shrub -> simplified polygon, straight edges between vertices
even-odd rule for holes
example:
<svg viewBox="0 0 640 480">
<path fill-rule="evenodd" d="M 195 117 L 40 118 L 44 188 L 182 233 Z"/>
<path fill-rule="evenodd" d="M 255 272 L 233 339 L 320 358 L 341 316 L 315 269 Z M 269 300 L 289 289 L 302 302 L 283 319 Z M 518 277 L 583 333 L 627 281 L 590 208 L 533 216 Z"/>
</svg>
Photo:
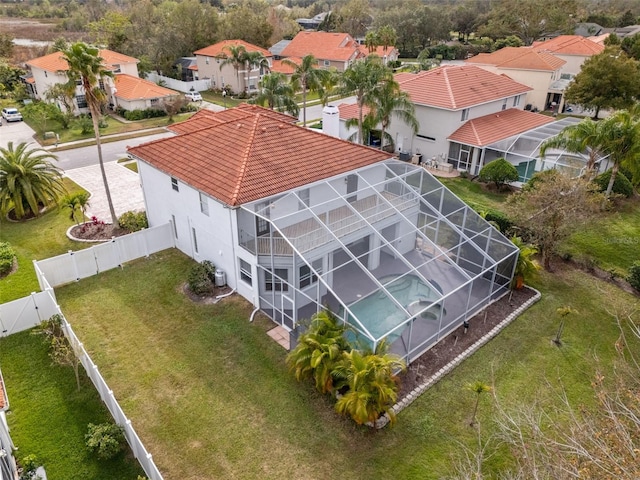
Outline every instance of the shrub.
<svg viewBox="0 0 640 480">
<path fill-rule="evenodd" d="M 622 195 L 627 198 L 631 197 L 633 194 L 633 186 L 627 177 L 619 172 L 616 176 L 613 184 L 612 193 Z M 611 171 L 609 170 L 597 176 L 593 181 L 597 185 L 600 192 L 605 192 L 608 186 L 611 176 Z"/>
<path fill-rule="evenodd" d="M 640 292 L 640 261 L 635 261 L 629 269 L 629 275 L 627 279 L 631 286 Z"/>
<path fill-rule="evenodd" d="M 209 276 L 209 272 L 207 267 L 201 263 L 198 263 L 191 268 L 188 276 L 187 283 L 190 291 L 197 295 L 203 295 L 211 292 L 213 288 L 213 284 Z"/>
<path fill-rule="evenodd" d="M 74 123 L 75 127 L 80 129 L 82 134 L 87 134 L 93 132 L 93 124 L 91 118 L 87 115 L 80 115 L 75 119 Z"/>
<path fill-rule="evenodd" d="M 144 211 L 140 212 L 128 211 L 121 215 L 118 219 L 118 223 L 120 227 L 130 232 L 135 232 L 143 229 L 148 227 L 148 222 L 146 214 Z"/>
<path fill-rule="evenodd" d="M 19 480 L 35 480 L 40 477 L 36 477 L 36 471 L 39 465 L 38 459 L 33 453 L 22 458 L 19 462 Z"/>
<path fill-rule="evenodd" d="M 214 264 L 210 261 L 209 260 L 205 260 L 201 262 L 201 263 L 206 270 L 208 276 L 211 281 L 211 282 L 215 283 L 215 274 L 216 268 Z"/>
<path fill-rule="evenodd" d="M 85 443 L 88 449 L 95 453 L 98 458 L 107 460 L 112 458 L 124 449 L 124 432 L 121 426 L 111 423 L 106 423 L 95 425 L 91 423 L 88 426 L 88 432 L 85 436 Z"/>
<path fill-rule="evenodd" d="M 493 182 L 499 190 L 505 183 L 518 181 L 519 176 L 516 168 L 504 158 L 499 158 L 499 159 L 492 161 L 486 165 L 480 170 L 479 177 L 480 181 L 485 182 Z"/>
<path fill-rule="evenodd" d="M 15 256 L 15 252 L 8 242 L 0 242 L 0 276 L 8 274 L 12 269 Z"/>
</svg>

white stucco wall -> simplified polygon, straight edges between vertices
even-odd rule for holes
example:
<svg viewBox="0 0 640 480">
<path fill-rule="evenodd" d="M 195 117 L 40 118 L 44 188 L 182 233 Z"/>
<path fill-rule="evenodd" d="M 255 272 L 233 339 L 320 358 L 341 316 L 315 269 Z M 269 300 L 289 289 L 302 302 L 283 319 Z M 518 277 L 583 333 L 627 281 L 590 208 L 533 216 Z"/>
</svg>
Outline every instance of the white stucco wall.
<svg viewBox="0 0 640 480">
<path fill-rule="evenodd" d="M 207 79 L 211 79 L 211 88 L 221 89 L 224 86 L 229 86 L 233 92 L 238 92 L 248 87 L 252 80 L 257 89 L 260 77 L 260 73 L 259 69 L 254 69 L 248 72 L 244 69 L 237 71 L 229 64 L 222 66 L 223 59 L 201 55 L 196 55 L 196 63 L 198 68 L 199 78 L 203 80 Z M 272 65 L 272 57 L 267 58 L 270 68 Z"/>
<path fill-rule="evenodd" d="M 236 250 L 242 249 L 236 246 L 236 211 L 226 207 L 217 200 L 207 197 L 209 216 L 201 212 L 199 191 L 178 180 L 179 191 L 173 190 L 170 176 L 142 161 L 138 161 L 139 172 L 144 194 L 147 214 L 150 226 L 166 223 L 175 217 L 177 234 L 176 247 L 196 261 L 211 260 L 216 267 L 225 271 L 228 286 L 238 287 Z M 251 301 L 253 297 L 251 290 L 244 285 L 240 293 Z M 195 229 L 198 251 L 195 251 L 193 234 Z M 255 258 L 248 260 L 251 264 L 255 263 Z M 248 253 L 246 258 L 253 258 Z"/>
<path fill-rule="evenodd" d="M 577 75 L 581 70 L 582 64 L 590 57 L 581 55 L 571 55 L 555 54 L 553 55 L 567 62 L 561 67 L 560 72 L 562 74 L 566 74 Z"/>
</svg>

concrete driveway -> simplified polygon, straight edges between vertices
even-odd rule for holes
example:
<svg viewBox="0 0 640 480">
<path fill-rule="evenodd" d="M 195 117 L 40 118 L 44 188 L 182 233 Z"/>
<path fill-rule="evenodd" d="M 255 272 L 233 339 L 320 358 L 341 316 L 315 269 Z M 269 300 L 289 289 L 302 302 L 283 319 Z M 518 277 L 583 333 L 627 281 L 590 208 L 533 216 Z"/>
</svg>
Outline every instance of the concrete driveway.
<svg viewBox="0 0 640 480">
<path fill-rule="evenodd" d="M 138 174 L 115 162 L 106 162 L 104 166 L 116 215 L 119 216 L 128 211 L 139 211 L 145 209 L 143 194 Z M 66 176 L 91 193 L 87 213 L 89 217 L 95 216 L 100 220 L 110 223 L 111 219 L 99 165 L 93 165 L 64 171 Z"/>
<path fill-rule="evenodd" d="M 30 128 L 28 124 L 22 121 L 9 123 L 2 119 L 2 125 L 0 128 L 0 147 L 6 148 L 9 142 L 13 142 L 14 146 L 22 142 L 33 143 L 33 148 L 40 146 L 33 138 L 35 131 Z"/>
</svg>

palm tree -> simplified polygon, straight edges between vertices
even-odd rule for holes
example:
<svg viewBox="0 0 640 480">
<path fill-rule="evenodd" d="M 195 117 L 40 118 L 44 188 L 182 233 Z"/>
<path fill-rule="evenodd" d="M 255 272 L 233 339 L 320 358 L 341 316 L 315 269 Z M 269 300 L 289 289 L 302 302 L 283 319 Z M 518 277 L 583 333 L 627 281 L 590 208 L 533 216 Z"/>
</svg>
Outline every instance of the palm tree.
<svg viewBox="0 0 640 480">
<path fill-rule="evenodd" d="M 298 381 L 314 378 L 317 390 L 323 393 L 331 392 L 334 387 L 334 371 L 337 365 L 341 361 L 343 352 L 349 351 L 350 347 L 344 335 L 347 329 L 345 325 L 338 322 L 332 313 L 325 310 L 314 315 L 306 332 L 299 337 L 298 344 L 289 354 L 286 361 Z"/>
<path fill-rule="evenodd" d="M 283 59 L 282 63 L 295 69 L 291 78 L 292 84 L 300 87 L 302 91 L 303 109 L 303 126 L 306 126 L 306 96 L 308 91 L 313 92 L 321 92 L 323 88 L 323 82 L 329 74 L 328 71 L 316 68 L 317 61 L 313 55 L 305 55 L 299 64 L 287 59 Z"/>
<path fill-rule="evenodd" d="M 297 117 L 300 109 L 295 101 L 295 93 L 293 87 L 287 80 L 283 73 L 273 72 L 264 76 L 260 84 L 260 93 L 252 102 L 262 106 L 265 105 L 272 110 L 276 110 L 282 112 L 287 112 Z"/>
<path fill-rule="evenodd" d="M 564 328 L 567 316 L 568 317 L 570 314 L 579 313 L 570 306 L 566 306 L 562 307 L 558 307 L 556 311 L 561 319 L 556 335 L 553 341 L 557 346 L 561 346 L 562 342 L 561 338 Z"/>
<path fill-rule="evenodd" d="M 12 141 L 8 143 L 6 148 L 0 148 L 0 212 L 3 216 L 13 208 L 16 218 L 20 219 L 30 212 L 37 216 L 39 215 L 39 203 L 46 206 L 56 203 L 58 199 L 65 191 L 62 179 L 62 173 L 60 169 L 52 164 L 49 160 L 57 160 L 56 156 L 38 148 L 28 150 L 26 142 L 19 143 L 15 149 Z"/>
<path fill-rule="evenodd" d="M 91 115 L 98 153 L 98 157 L 112 224 L 117 227 L 117 218 L 112 200 L 104 166 L 100 139 L 99 122 L 102 107 L 106 99 L 106 92 L 100 88 L 100 81 L 107 77 L 113 77 L 113 73 L 106 68 L 97 48 L 78 41 L 71 45 L 68 49 L 63 51 L 63 58 L 68 64 L 67 76 L 69 85 L 81 84 Z"/>
<path fill-rule="evenodd" d="M 388 349 L 387 344 L 383 340 L 375 353 L 356 350 L 343 353 L 343 362 L 336 369 L 336 375 L 344 379 L 349 389 L 336 403 L 336 409 L 339 413 L 344 415 L 348 414 L 358 424 L 376 421 L 383 412 L 387 414 L 392 425 L 395 421 L 395 413 L 392 407 L 397 402 L 398 382 L 396 372 L 406 369 L 405 363 L 396 355 L 386 353 Z"/>
<path fill-rule="evenodd" d="M 74 194 L 66 196 L 61 203 L 61 207 L 70 209 L 70 220 L 75 221 L 79 226 L 80 222 L 76 217 L 76 213 L 80 210 L 82 214 L 83 221 L 86 214 L 86 209 L 89 204 L 89 194 L 86 192 L 79 192 Z"/>
<path fill-rule="evenodd" d="M 476 400 L 473 411 L 470 424 L 472 427 L 476 421 L 476 417 L 480 399 L 482 393 L 491 391 L 491 387 L 487 385 L 480 381 L 475 382 L 467 385 L 466 388 L 476 393 Z"/>
<path fill-rule="evenodd" d="M 524 285 L 524 280 L 540 268 L 539 264 L 532 257 L 537 254 L 538 250 L 535 246 L 524 242 L 521 237 L 515 236 L 510 239 L 512 243 L 519 248 L 519 254 L 515 269 L 513 288 L 520 289 Z"/>
<path fill-rule="evenodd" d="M 579 123 L 566 127 L 557 135 L 544 141 L 540 147 L 540 157 L 543 159 L 548 149 L 565 149 L 570 152 L 577 153 L 581 153 L 588 149 L 589 157 L 586 165 L 587 175 L 588 178 L 592 177 L 595 170 L 595 164 L 599 157 L 604 157 L 607 153 L 606 137 L 603 133 L 603 126 L 602 122 L 596 122 L 590 119 L 585 119 Z"/>
<path fill-rule="evenodd" d="M 247 78 L 249 78 L 250 74 L 253 69 L 259 69 L 261 73 L 259 74 L 261 75 L 263 71 L 269 71 L 269 63 L 267 59 L 261 52 L 257 51 L 246 51 L 244 57 L 245 64 L 247 69 Z"/>
<path fill-rule="evenodd" d="M 355 62 L 344 72 L 341 78 L 341 92 L 345 94 L 352 94 L 356 96 L 356 100 L 358 107 L 358 143 L 364 144 L 363 123 L 363 107 L 372 103 L 372 99 L 380 83 L 392 79 L 392 74 L 391 70 L 384 66 L 379 58 L 375 55 L 370 55 L 364 60 Z"/>
<path fill-rule="evenodd" d="M 385 134 L 391 123 L 391 118 L 395 117 L 399 119 L 409 126 L 412 130 L 414 135 L 418 133 L 419 123 L 415 114 L 415 107 L 407 93 L 401 90 L 397 82 L 390 76 L 381 83 L 372 96 L 369 105 L 372 109 L 377 124 L 380 123 L 381 137 L 381 149 L 384 149 L 386 139 Z"/>
<path fill-rule="evenodd" d="M 236 73 L 237 78 L 238 88 L 240 88 L 240 81 L 239 72 L 241 68 L 245 66 L 245 60 L 247 52 L 243 45 L 226 45 L 223 50 L 227 50 L 229 53 L 220 64 L 220 68 L 226 65 L 231 65 L 234 69 Z"/>
<path fill-rule="evenodd" d="M 637 177 L 640 172 L 640 121 L 635 113 L 627 110 L 619 110 L 609 117 L 601 121 L 603 124 L 603 130 L 608 133 L 608 146 L 610 154 L 610 160 L 613 164 L 611 170 L 611 177 L 605 194 L 606 198 L 610 196 L 620 166 L 625 166 Z"/>
</svg>

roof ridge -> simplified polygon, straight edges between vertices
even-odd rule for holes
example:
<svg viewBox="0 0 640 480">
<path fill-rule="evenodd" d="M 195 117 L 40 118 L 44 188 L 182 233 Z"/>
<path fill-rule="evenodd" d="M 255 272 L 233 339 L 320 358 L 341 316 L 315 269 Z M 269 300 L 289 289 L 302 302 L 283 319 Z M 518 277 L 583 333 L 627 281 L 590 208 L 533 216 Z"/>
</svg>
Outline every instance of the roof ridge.
<svg viewBox="0 0 640 480">
<path fill-rule="evenodd" d="M 231 196 L 232 206 L 237 204 L 241 188 L 240 188 L 248 169 L 247 167 L 256 134 L 259 119 L 264 115 L 259 112 L 254 114 L 253 127 L 250 134 L 247 139 L 247 146 L 243 155 L 235 187 Z"/>
<path fill-rule="evenodd" d="M 456 109 L 457 107 L 455 96 L 453 92 L 447 71 L 446 67 L 442 71 L 444 75 L 446 88 L 450 98 L 453 108 Z"/>
<path fill-rule="evenodd" d="M 477 129 L 475 124 L 474 119 L 470 119 L 472 120 L 469 120 L 470 128 L 471 126 L 472 131 L 477 143 L 480 144 L 481 142 L 480 134 L 479 133 Z"/>
</svg>

